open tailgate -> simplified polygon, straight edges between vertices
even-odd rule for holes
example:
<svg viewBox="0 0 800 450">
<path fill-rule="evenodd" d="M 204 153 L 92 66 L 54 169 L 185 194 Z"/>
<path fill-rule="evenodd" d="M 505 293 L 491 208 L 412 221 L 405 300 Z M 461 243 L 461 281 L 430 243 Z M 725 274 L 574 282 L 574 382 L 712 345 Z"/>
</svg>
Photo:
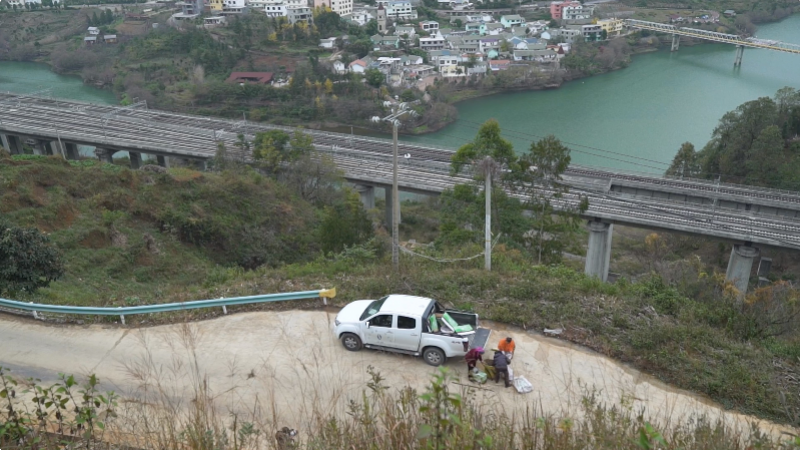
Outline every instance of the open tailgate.
<svg viewBox="0 0 800 450">
<path fill-rule="evenodd" d="M 475 333 L 466 337 L 469 339 L 469 350 L 477 347 L 482 347 L 488 351 L 487 345 L 489 341 L 491 330 L 486 328 L 478 328 Z"/>
</svg>

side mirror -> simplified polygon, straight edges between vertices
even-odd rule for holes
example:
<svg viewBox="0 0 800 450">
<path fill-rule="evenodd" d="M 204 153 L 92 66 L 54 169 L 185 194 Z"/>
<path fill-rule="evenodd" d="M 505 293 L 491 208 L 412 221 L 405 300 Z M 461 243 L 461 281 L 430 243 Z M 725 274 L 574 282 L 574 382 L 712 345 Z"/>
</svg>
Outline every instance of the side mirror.
<svg viewBox="0 0 800 450">
<path fill-rule="evenodd" d="M 365 323 L 366 327 L 369 328 L 370 328 L 371 325 L 369 321 L 368 321 L 366 322 Z"/>
</svg>

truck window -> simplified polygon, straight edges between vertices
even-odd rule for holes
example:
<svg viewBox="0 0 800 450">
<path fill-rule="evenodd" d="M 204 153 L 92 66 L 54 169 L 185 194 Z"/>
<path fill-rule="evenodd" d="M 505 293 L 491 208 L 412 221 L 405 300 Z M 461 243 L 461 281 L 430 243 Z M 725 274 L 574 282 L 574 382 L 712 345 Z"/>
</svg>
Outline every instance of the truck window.
<svg viewBox="0 0 800 450">
<path fill-rule="evenodd" d="M 381 308 L 387 297 L 372 302 L 361 315 L 359 320 L 363 320 L 376 314 L 380 311 Z"/>
<path fill-rule="evenodd" d="M 379 315 L 374 317 L 370 320 L 370 327 L 380 327 L 391 328 L 392 324 L 392 320 L 393 316 L 388 314 L 383 315 Z"/>
<path fill-rule="evenodd" d="M 416 320 L 417 319 L 403 316 L 398 316 L 397 321 L 397 329 L 416 329 Z"/>
</svg>

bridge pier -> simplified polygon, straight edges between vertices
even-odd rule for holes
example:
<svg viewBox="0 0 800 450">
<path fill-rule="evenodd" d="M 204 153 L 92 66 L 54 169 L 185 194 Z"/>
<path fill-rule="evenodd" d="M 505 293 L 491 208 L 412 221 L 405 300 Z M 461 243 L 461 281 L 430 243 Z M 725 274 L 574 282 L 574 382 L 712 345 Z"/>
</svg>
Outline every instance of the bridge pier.
<svg viewBox="0 0 800 450">
<path fill-rule="evenodd" d="M 679 50 L 680 38 L 681 37 L 677 34 L 673 34 L 672 37 L 671 51 L 674 52 Z"/>
<path fill-rule="evenodd" d="M 50 155 L 50 149 L 48 148 L 49 142 L 35 138 L 33 146 L 33 153 L 36 155 Z"/>
<path fill-rule="evenodd" d="M 365 210 L 370 210 L 375 208 L 375 189 L 373 186 L 361 185 L 356 185 L 355 188 L 359 193 L 362 204 Z"/>
<path fill-rule="evenodd" d="M 129 152 L 130 165 L 131 169 L 136 170 L 140 168 L 142 164 L 142 160 L 141 153 L 135 152 Z"/>
<path fill-rule="evenodd" d="M 96 147 L 95 150 L 95 154 L 99 160 L 106 163 L 113 164 L 113 155 L 117 152 L 113 150 Z"/>
<path fill-rule="evenodd" d="M 80 156 L 77 144 L 71 143 L 64 143 L 64 153 L 67 160 L 79 160 Z"/>
<path fill-rule="evenodd" d="M 736 50 L 734 66 L 741 66 L 744 47 L 744 46 L 740 45 L 736 45 Z"/>
<path fill-rule="evenodd" d="M 161 155 L 157 155 L 157 161 L 158 165 L 162 167 L 169 168 L 169 162 L 168 157 Z"/>
<path fill-rule="evenodd" d="M 7 148 L 12 155 L 19 154 L 23 153 L 22 149 L 22 145 L 20 139 L 16 136 L 8 134 L 9 135 L 3 135 L 7 144 Z"/>
<path fill-rule="evenodd" d="M 7 135 L 3 134 L 0 134 L 0 147 L 4 148 L 5 149 L 10 153 L 11 153 L 11 148 Z"/>
<path fill-rule="evenodd" d="M 726 273 L 726 280 L 732 282 L 739 292 L 740 298 L 743 298 L 746 293 L 754 260 L 760 253 L 759 249 L 750 245 L 749 241 L 743 245 L 735 244 L 731 253 L 728 266 Z"/>
<path fill-rule="evenodd" d="M 587 253 L 585 265 L 585 274 L 594 277 L 600 278 L 603 282 L 607 281 L 609 269 L 612 243 L 613 225 L 596 219 L 588 222 L 589 237 Z"/>
</svg>

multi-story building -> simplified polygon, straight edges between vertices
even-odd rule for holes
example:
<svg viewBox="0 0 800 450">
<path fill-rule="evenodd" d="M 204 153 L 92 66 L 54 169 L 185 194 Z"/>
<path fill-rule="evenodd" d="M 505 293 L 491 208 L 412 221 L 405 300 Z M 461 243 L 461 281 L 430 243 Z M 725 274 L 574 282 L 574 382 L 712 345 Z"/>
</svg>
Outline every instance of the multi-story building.
<svg viewBox="0 0 800 450">
<path fill-rule="evenodd" d="M 427 51 L 434 50 L 439 50 L 444 49 L 447 41 L 445 39 L 439 31 L 436 31 L 428 37 L 423 37 L 419 39 L 420 43 L 420 48 Z"/>
<path fill-rule="evenodd" d="M 581 5 L 580 1 L 570 0 L 565 0 L 563 1 L 555 1 L 551 2 L 550 7 L 550 13 L 553 19 L 557 20 L 561 20 L 562 16 L 563 8 L 567 6 L 574 6 Z"/>
<path fill-rule="evenodd" d="M 582 5 L 578 4 L 579 5 L 574 5 L 566 6 L 562 8 L 562 20 L 581 20 L 590 19 L 594 11 L 590 8 L 586 8 Z"/>
<path fill-rule="evenodd" d="M 552 28 L 546 32 L 552 37 L 550 38 L 563 37 L 565 42 L 569 43 L 573 42 L 575 37 L 582 34 L 582 25 L 568 25 L 561 28 Z"/>
<path fill-rule="evenodd" d="M 245 12 L 247 7 L 244 0 L 222 0 L 222 12 L 229 14 L 239 14 Z"/>
<path fill-rule="evenodd" d="M 287 18 L 290 24 L 294 24 L 299 22 L 313 23 L 313 16 L 311 8 L 307 6 L 302 6 L 298 7 L 297 6 L 293 7 L 287 7 Z"/>
<path fill-rule="evenodd" d="M 323 6 L 340 15 L 341 16 L 350 16 L 353 12 L 353 0 L 313 0 L 313 6 L 316 8 L 323 7 Z"/>
<path fill-rule="evenodd" d="M 435 31 L 439 30 L 440 27 L 438 22 L 436 21 L 420 21 L 419 25 L 422 31 L 430 32 L 431 33 Z"/>
<path fill-rule="evenodd" d="M 413 8 L 411 2 L 406 0 L 378 0 L 377 3 L 385 8 L 387 16 L 389 20 L 415 20 L 418 16 L 416 9 Z"/>
<path fill-rule="evenodd" d="M 214 13 L 221 12 L 223 9 L 223 0 L 209 0 L 209 7 L 213 14 Z"/>
<path fill-rule="evenodd" d="M 601 26 L 601 29 L 605 31 L 607 36 L 617 36 L 621 34 L 623 29 L 623 20 L 614 18 L 609 19 L 598 20 L 597 24 Z"/>
<path fill-rule="evenodd" d="M 597 24 L 593 24 L 589 25 L 581 25 L 581 31 L 585 40 L 588 41 L 593 41 L 600 40 L 601 36 L 602 29 L 601 25 Z"/>
</svg>

